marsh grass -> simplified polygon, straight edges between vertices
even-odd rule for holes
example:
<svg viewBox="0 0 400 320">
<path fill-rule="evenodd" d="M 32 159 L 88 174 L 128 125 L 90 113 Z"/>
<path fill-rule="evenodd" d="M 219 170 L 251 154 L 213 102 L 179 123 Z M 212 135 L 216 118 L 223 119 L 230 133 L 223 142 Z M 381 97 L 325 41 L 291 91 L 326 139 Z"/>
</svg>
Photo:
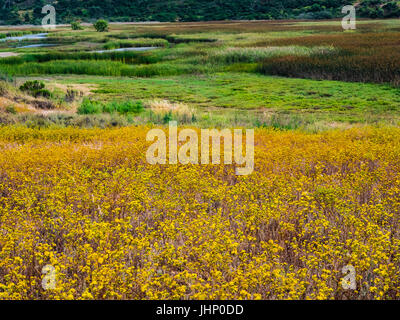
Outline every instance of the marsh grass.
<svg viewBox="0 0 400 320">
<path fill-rule="evenodd" d="M 143 103 L 140 101 L 119 101 L 121 102 L 114 101 L 106 103 L 95 101 L 86 98 L 78 108 L 76 113 L 83 115 L 94 114 L 107 113 L 111 114 L 116 113 L 124 115 L 133 114 L 137 114 L 141 113 L 144 109 Z"/>
<path fill-rule="evenodd" d="M 381 57 L 377 56 L 373 57 L 369 56 L 357 56 L 337 57 L 334 61 L 325 57 L 292 57 L 277 58 L 265 61 L 258 69 L 261 73 L 280 76 L 301 78 L 335 80 L 352 82 L 383 83 L 389 83 L 395 86 L 400 86 L 400 56 L 387 56 L 388 61 L 382 61 Z"/>
<path fill-rule="evenodd" d="M 305 37 L 301 37 L 280 39 L 275 39 L 272 43 L 279 46 L 297 45 L 301 44 L 309 47 L 325 45 L 330 45 L 337 49 L 329 55 L 316 53 L 306 56 L 297 56 L 293 55 L 282 57 L 278 57 L 266 58 L 258 69 L 261 73 L 289 77 L 335 80 L 355 82 L 389 83 L 395 86 L 400 86 L 400 38 L 398 33 L 394 32 L 373 33 L 347 33 L 328 35 L 314 35 Z"/>
<path fill-rule="evenodd" d="M 133 64 L 154 63 L 159 61 L 156 56 L 152 56 L 148 54 L 144 53 L 135 52 L 129 51 L 124 52 L 106 52 L 102 53 L 92 52 L 76 52 L 72 53 L 60 52 L 49 52 L 42 54 L 27 54 L 20 56 L 4 58 L 5 59 L 0 60 L 0 65 L 18 65 L 24 63 L 30 63 L 35 62 L 39 63 L 46 62 L 62 60 L 103 60 L 118 61 L 129 64 Z"/>
<path fill-rule="evenodd" d="M 183 124 L 196 122 L 197 120 L 195 109 L 186 104 L 182 103 L 173 103 L 167 100 L 163 100 L 155 99 L 156 100 L 151 100 L 146 104 L 149 112 L 147 114 L 147 120 L 153 123 L 168 123 L 169 121 L 176 120 L 180 123 Z"/>
<path fill-rule="evenodd" d="M 12 30 L 14 31 L 9 31 L 4 33 L 0 33 L 0 39 L 2 39 L 8 37 L 17 37 L 21 36 L 34 34 L 43 33 L 43 31 L 41 30 Z"/>
<path fill-rule="evenodd" d="M 173 76 L 187 74 L 202 73 L 206 71 L 206 66 L 189 64 L 184 63 L 180 64 L 168 63 L 169 62 L 152 64 L 130 65 L 124 64 L 123 62 L 98 60 L 99 61 L 69 60 L 61 60 L 57 61 L 52 61 L 44 63 L 27 63 L 16 66 L 8 67 L 0 66 L 0 69 L 10 74 L 21 75 L 58 74 L 56 75 L 67 74 L 98 75 L 99 76 L 147 77 L 160 76 Z"/>
<path fill-rule="evenodd" d="M 248 63 L 259 62 L 271 57 L 284 56 L 308 56 L 314 54 L 330 54 L 336 51 L 333 47 L 312 47 L 312 48 L 301 46 L 292 46 L 278 47 L 262 47 L 240 48 L 228 48 L 216 51 L 212 54 L 210 58 L 217 62 L 229 64 L 234 63 Z"/>
<path fill-rule="evenodd" d="M 103 45 L 103 49 L 107 50 L 123 48 L 138 47 L 166 47 L 170 44 L 167 40 L 163 39 L 158 39 L 136 38 L 138 39 L 126 40 L 110 41 L 106 43 Z"/>
</svg>

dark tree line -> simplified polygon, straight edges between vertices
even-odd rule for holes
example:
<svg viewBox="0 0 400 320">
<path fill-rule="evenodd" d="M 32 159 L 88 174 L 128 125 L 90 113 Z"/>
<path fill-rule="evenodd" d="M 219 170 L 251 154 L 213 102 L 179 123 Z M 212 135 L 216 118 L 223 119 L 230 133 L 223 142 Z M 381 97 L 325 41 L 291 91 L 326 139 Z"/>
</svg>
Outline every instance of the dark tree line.
<svg viewBox="0 0 400 320">
<path fill-rule="evenodd" d="M 77 19 L 84 21 L 92 21 L 99 18 L 104 18 L 114 21 L 191 21 L 257 19 L 327 19 L 341 16 L 341 7 L 352 2 L 347 0 L 175 0 L 169 1 L 161 0 L 30 0 L 0 0 L 0 20 L 2 24 L 39 24 L 44 15 L 40 11 L 45 4 L 52 4 L 56 2 L 57 18 L 58 23 L 73 21 Z M 397 1 L 363 0 L 358 8 L 361 16 L 374 18 L 399 17 L 400 13 Z"/>
</svg>

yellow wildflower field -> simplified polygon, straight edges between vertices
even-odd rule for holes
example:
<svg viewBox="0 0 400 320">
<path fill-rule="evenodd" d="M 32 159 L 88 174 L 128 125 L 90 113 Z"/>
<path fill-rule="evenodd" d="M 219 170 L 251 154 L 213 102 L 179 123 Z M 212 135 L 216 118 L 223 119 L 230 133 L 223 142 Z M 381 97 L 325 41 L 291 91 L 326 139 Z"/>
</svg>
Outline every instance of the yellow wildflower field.
<svg viewBox="0 0 400 320">
<path fill-rule="evenodd" d="M 256 129 L 255 134 L 255 172 L 248 176 L 236 176 L 234 165 L 149 165 L 146 160 L 148 126 L 112 129 L 31 129 L 20 127 L 0 127 L 0 299 L 396 299 L 400 298 L 400 128 L 357 128 L 316 133 L 290 132 Z M 356 274 L 356 290 L 346 290 L 342 282 L 345 266 L 353 266 Z M 50 289 L 43 289 L 44 266 L 53 266 L 56 284 Z"/>
</svg>

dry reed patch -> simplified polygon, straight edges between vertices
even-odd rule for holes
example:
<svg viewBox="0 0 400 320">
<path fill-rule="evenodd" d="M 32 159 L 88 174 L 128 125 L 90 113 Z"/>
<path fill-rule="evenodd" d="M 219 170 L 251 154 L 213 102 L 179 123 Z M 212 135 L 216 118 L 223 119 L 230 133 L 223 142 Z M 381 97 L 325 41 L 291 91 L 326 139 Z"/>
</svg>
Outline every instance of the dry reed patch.
<svg viewBox="0 0 400 320">
<path fill-rule="evenodd" d="M 157 114 L 163 114 L 172 113 L 178 115 L 185 115 L 190 116 L 195 112 L 194 108 L 186 104 L 178 102 L 178 103 L 171 102 L 167 100 L 160 100 L 156 99 L 148 102 L 147 105 L 150 110 Z"/>
<path fill-rule="evenodd" d="M 92 94 L 92 90 L 96 89 L 98 85 L 92 84 L 69 84 L 67 85 L 55 82 L 51 82 L 46 85 L 48 86 L 50 90 L 58 89 L 66 93 L 67 93 L 67 91 L 72 89 L 73 90 L 77 92 L 82 93 L 82 96 L 88 96 Z"/>
</svg>

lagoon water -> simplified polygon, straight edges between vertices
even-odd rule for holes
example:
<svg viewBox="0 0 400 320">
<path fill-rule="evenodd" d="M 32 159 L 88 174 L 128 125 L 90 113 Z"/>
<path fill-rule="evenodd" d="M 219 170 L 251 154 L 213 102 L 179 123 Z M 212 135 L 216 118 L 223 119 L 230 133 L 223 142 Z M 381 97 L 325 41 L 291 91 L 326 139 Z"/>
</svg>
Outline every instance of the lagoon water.
<svg viewBox="0 0 400 320">
<path fill-rule="evenodd" d="M 34 44 L 22 46 L 16 47 L 16 49 L 27 48 L 43 47 L 48 47 L 57 46 L 54 44 L 44 44 L 40 43 L 42 44 Z"/>
<path fill-rule="evenodd" d="M 47 37 L 48 33 L 37 33 L 39 34 L 34 34 L 19 36 L 11 37 L 7 37 L 3 39 L 0 39 L 0 41 L 14 40 L 18 41 L 29 40 L 39 40 L 44 39 Z"/>
<path fill-rule="evenodd" d="M 153 50 L 158 48 L 160 47 L 133 47 L 131 48 L 123 48 L 115 49 L 105 50 L 93 51 L 91 52 L 98 53 L 115 52 L 132 51 L 146 51 Z"/>
</svg>

